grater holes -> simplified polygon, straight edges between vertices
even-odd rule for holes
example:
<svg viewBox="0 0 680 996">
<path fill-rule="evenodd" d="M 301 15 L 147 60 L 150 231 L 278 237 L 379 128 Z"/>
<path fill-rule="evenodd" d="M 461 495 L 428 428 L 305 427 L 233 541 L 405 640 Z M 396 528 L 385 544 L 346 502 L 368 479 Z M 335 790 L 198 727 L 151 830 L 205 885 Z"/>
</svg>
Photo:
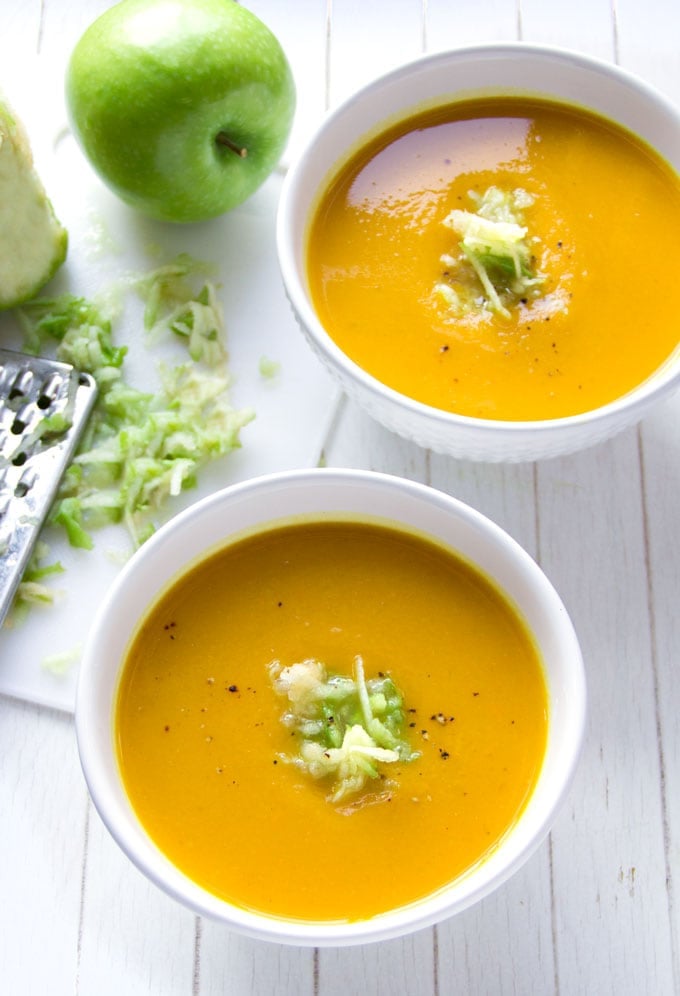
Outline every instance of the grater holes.
<svg viewBox="0 0 680 996">
<path fill-rule="evenodd" d="M 29 370 L 24 370 L 17 373 L 8 391 L 8 400 L 15 401 L 21 398 L 25 398 L 28 394 L 33 380 L 33 373 Z"/>
<path fill-rule="evenodd" d="M 33 409 L 31 403 L 25 403 L 15 413 L 14 418 L 10 427 L 10 432 L 14 435 L 21 435 L 26 429 L 31 422 L 33 417 Z"/>
<path fill-rule="evenodd" d="M 14 496 L 18 498 L 24 498 L 35 484 L 37 477 L 35 470 L 28 469 L 21 477 L 17 483 L 14 490 Z"/>
<path fill-rule="evenodd" d="M 39 409 L 43 411 L 49 408 L 57 398 L 62 381 L 61 377 L 55 373 L 49 377 L 42 383 L 36 403 Z"/>
<path fill-rule="evenodd" d="M 71 365 L 36 357 L 29 357 L 0 348 L 0 626 L 5 617 L 38 537 L 40 527 L 48 514 L 62 475 L 75 451 L 76 445 L 96 397 L 96 385 L 91 377 L 79 375 Z"/>
</svg>

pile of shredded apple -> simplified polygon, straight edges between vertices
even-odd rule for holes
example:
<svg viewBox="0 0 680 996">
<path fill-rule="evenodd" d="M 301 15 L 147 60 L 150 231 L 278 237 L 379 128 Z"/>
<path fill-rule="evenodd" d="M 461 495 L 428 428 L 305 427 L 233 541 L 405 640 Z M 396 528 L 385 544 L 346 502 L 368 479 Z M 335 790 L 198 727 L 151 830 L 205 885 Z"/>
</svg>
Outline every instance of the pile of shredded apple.
<svg viewBox="0 0 680 996">
<path fill-rule="evenodd" d="M 32 299 L 17 312 L 24 336 L 24 350 L 39 356 L 51 352 L 56 359 L 94 375 L 99 395 L 76 455 L 65 474 L 47 523 L 63 528 L 71 545 L 88 549 L 93 547 L 92 530 L 114 523 L 124 524 L 135 548 L 150 536 L 168 500 L 196 485 L 200 472 L 207 464 L 240 446 L 240 430 L 255 417 L 251 409 L 237 410 L 231 405 L 228 392 L 230 382 L 223 316 L 215 284 L 207 277 L 208 265 L 183 254 L 167 264 L 113 286 L 99 298 L 90 300 L 70 294 Z M 144 329 L 150 342 L 170 334 L 186 345 L 187 359 L 173 366 L 158 364 L 159 389 L 152 391 L 140 390 L 126 380 L 124 364 L 127 348 L 114 342 L 115 297 L 131 288 L 144 300 Z M 16 623 L 30 604 L 52 602 L 55 595 L 45 581 L 62 570 L 60 563 L 48 564 L 45 543 L 39 546 L 21 582 L 10 622 Z"/>
</svg>

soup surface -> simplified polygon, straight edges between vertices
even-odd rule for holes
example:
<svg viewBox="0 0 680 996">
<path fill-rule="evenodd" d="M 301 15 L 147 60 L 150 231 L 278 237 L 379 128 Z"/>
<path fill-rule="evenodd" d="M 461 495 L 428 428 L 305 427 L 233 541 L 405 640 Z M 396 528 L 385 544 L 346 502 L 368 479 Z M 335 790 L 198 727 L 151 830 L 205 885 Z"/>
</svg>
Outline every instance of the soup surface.
<svg viewBox="0 0 680 996">
<path fill-rule="evenodd" d="M 559 418 L 596 408 L 628 392 L 658 369 L 680 342 L 680 325 L 672 293 L 675 262 L 671 249 L 680 221 L 680 183 L 671 168 L 629 133 L 594 115 L 547 102 L 507 98 L 467 102 L 423 114 L 387 131 L 362 149 L 343 167 L 321 199 L 308 235 L 308 278 L 315 307 L 325 329 L 347 355 L 370 374 L 401 393 L 432 406 L 473 417 L 512 420 Z M 520 208 L 511 218 L 524 230 L 529 294 L 519 287 L 506 308 L 497 308 L 458 232 L 444 221 L 454 213 L 476 214 L 489 191 L 506 199 L 491 217 L 508 221 L 503 212 L 518 191 Z M 456 292 L 456 280 L 467 271 L 468 286 L 462 305 Z"/>
<path fill-rule="evenodd" d="M 150 836 L 180 869 L 213 893 L 249 909 L 303 919 L 353 920 L 400 907 L 443 886 L 480 860 L 498 842 L 519 815 L 539 774 L 547 738 L 547 696 L 542 666 L 533 643 L 513 609 L 489 582 L 447 551 L 418 537 L 375 523 L 342 522 L 293 524 L 242 539 L 198 565 L 161 597 L 134 638 L 123 669 L 115 715 L 118 759 L 130 801 Z M 286 667 L 314 656 L 335 673 L 348 675 L 355 655 L 362 654 L 367 677 L 389 674 L 403 694 L 404 733 L 418 757 L 391 766 L 380 797 L 359 795 L 351 807 L 330 802 L 327 785 L 284 761 L 295 746 L 293 733 L 281 722 L 283 703 L 273 690 L 267 666 L 275 659 Z"/>
</svg>

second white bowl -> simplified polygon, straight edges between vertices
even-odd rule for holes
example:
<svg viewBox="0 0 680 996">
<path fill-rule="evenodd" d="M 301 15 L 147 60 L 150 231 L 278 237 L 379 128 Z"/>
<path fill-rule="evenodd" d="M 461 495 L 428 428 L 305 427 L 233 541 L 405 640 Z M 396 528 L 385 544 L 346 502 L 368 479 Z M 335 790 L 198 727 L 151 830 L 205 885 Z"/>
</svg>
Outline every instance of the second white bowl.
<svg viewBox="0 0 680 996">
<path fill-rule="evenodd" d="M 551 584 L 530 556 L 500 528 L 463 503 L 428 487 L 397 478 L 360 471 L 311 470 L 259 478 L 215 494 L 175 517 L 138 551 L 116 580 L 92 627 L 80 671 L 76 713 L 77 738 L 84 773 L 96 807 L 119 846 L 149 879 L 188 907 L 254 938 L 300 945 L 346 945 L 390 938 L 428 926 L 471 905 L 499 886 L 522 865 L 544 838 L 566 796 L 580 751 L 585 719 L 585 679 L 579 645 L 567 612 Z M 114 732 L 114 710 L 121 669 L 130 640 L 152 604 L 172 580 L 238 535 L 298 517 L 321 521 L 338 515 L 381 520 L 428 536 L 477 568 L 510 600 L 530 630 L 544 665 L 549 710 L 546 754 L 533 792 L 518 820 L 489 857 L 440 891 L 408 906 L 356 922 L 304 922 L 245 910 L 212 894 L 188 878 L 160 851 L 137 818 L 126 794 L 117 761 Z"/>
</svg>

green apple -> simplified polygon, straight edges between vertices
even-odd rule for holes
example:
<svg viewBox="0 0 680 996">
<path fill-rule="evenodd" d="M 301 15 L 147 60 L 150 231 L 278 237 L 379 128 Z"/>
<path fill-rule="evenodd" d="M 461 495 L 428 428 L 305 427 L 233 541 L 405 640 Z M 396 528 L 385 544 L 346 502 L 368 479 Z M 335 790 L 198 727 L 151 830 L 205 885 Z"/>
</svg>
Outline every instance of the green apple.
<svg viewBox="0 0 680 996">
<path fill-rule="evenodd" d="M 67 232 L 57 219 L 40 178 L 35 170 L 29 140 L 21 122 L 5 101 L 0 100 L 0 310 L 14 307 L 33 297 L 48 282 L 65 259 L 67 252 Z"/>
<path fill-rule="evenodd" d="M 197 221 L 221 215 L 247 199 L 274 169 L 285 146 L 295 111 L 295 87 L 289 64 L 277 39 L 254 14 L 233 0 L 122 0 L 92 23 L 73 49 L 66 73 L 66 101 L 73 132 L 96 173 L 122 200 L 152 218 L 177 222 Z"/>
</svg>

